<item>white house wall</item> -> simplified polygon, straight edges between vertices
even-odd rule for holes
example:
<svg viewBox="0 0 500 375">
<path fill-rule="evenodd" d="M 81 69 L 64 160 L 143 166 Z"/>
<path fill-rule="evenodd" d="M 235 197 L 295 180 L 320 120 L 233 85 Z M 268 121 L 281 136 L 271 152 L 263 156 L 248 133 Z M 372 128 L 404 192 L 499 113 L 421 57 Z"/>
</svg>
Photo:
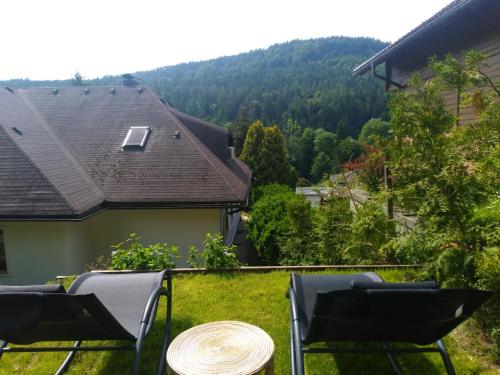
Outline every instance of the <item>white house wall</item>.
<svg viewBox="0 0 500 375">
<path fill-rule="evenodd" d="M 193 245 L 200 247 L 207 232 L 216 233 L 220 231 L 220 209 L 157 209 L 155 210 L 107 210 L 88 219 L 89 230 L 91 234 L 93 256 L 95 260 L 101 254 L 109 255 L 111 251 L 110 245 L 118 243 L 127 239 L 130 233 L 134 232 L 141 237 L 144 245 L 167 242 L 167 244 L 179 246 L 181 253 L 181 258 L 176 262 L 177 266 L 186 266 L 187 252 L 188 248 Z"/>
<path fill-rule="evenodd" d="M 166 242 L 180 247 L 182 257 L 175 262 L 178 267 L 186 266 L 188 248 L 193 245 L 201 248 L 206 232 L 216 233 L 221 230 L 221 209 L 154 209 L 146 210 L 138 209 L 136 210 L 107 210 L 80 222 L 2 222 L 0 226 L 4 231 L 7 265 L 7 274 L 0 274 L 0 284 L 18 284 L 43 283 L 54 278 L 58 275 L 78 274 L 84 271 L 86 266 L 95 261 L 99 255 L 109 256 L 111 251 L 110 245 L 126 240 L 129 234 L 134 232 L 141 236 L 144 245 Z"/>
<path fill-rule="evenodd" d="M 77 270 L 72 270 L 65 253 L 66 245 L 66 231 L 68 223 L 60 222 L 10 222 L 1 224 L 4 231 L 4 237 L 7 267 L 7 274 L 0 274 L 0 284 L 22 284 L 46 281 L 59 273 L 61 269 L 73 272 Z"/>
</svg>

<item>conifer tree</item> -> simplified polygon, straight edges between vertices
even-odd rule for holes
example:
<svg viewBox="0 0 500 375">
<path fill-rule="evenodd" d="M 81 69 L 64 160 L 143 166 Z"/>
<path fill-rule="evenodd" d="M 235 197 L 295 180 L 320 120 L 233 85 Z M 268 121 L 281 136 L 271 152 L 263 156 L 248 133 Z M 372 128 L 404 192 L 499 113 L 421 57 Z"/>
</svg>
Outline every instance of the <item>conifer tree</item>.
<svg viewBox="0 0 500 375">
<path fill-rule="evenodd" d="M 252 169 L 252 173 L 255 185 L 261 185 L 275 183 L 290 185 L 294 185 L 296 181 L 296 172 L 289 162 L 286 154 L 283 136 L 279 129 L 276 125 L 264 128 L 262 122 L 257 120 L 249 127 L 240 158 Z"/>
<path fill-rule="evenodd" d="M 71 85 L 74 86 L 82 86 L 84 85 L 83 80 L 83 76 L 77 71 L 74 75 L 71 80 Z"/>
<path fill-rule="evenodd" d="M 250 124 L 248 109 L 245 105 L 241 105 L 239 109 L 238 113 L 233 125 L 232 131 L 233 141 L 235 149 L 236 155 L 240 155 L 243 147 Z"/>
<path fill-rule="evenodd" d="M 278 183 L 288 185 L 294 185 L 296 181 L 296 174 L 295 170 L 288 161 L 285 148 L 283 135 L 277 126 L 273 125 L 264 129 L 264 136 L 260 153 L 261 159 L 259 170 L 260 175 L 258 177 L 261 184 Z"/>
<path fill-rule="evenodd" d="M 258 120 L 251 124 L 247 132 L 245 140 L 243 145 L 243 149 L 239 158 L 246 163 L 250 168 L 255 181 L 257 181 L 260 174 L 260 167 L 262 158 L 261 155 L 262 145 L 264 137 L 264 127 L 261 121 Z"/>
</svg>

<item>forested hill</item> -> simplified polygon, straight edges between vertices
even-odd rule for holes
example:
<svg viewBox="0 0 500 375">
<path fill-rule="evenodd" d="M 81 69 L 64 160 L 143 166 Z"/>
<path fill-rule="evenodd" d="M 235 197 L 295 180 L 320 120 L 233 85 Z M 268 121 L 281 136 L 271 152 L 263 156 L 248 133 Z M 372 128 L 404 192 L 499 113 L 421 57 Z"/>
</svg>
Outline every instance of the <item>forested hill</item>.
<svg viewBox="0 0 500 375">
<path fill-rule="evenodd" d="M 309 40 L 299 40 L 274 45 L 266 49 L 200 62 L 182 64 L 135 73 L 141 84 L 147 84 L 162 97 L 181 111 L 222 125 L 244 119 L 248 121 L 259 119 L 268 124 L 275 123 L 283 126 L 290 118 L 301 127 L 323 128 L 336 133 L 338 137 L 357 136 L 362 125 L 372 117 L 380 116 L 385 109 L 385 102 L 381 82 L 371 77 L 352 78 L 352 68 L 386 46 L 383 42 L 367 38 L 332 37 Z M 12 86 L 51 86 L 71 84 L 71 80 L 61 81 L 42 81 L 12 80 L 2 84 Z M 110 85 L 121 84 L 121 76 L 108 76 L 100 79 L 84 81 L 85 84 Z"/>
</svg>

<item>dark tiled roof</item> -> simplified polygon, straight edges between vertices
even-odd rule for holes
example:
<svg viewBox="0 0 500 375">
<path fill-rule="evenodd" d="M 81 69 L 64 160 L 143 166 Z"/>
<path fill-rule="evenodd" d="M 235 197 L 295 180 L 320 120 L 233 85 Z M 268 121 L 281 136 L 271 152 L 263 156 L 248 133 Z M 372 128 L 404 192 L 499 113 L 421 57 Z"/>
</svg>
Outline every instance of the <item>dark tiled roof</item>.
<svg viewBox="0 0 500 375">
<path fill-rule="evenodd" d="M 0 193 L 0 218 L 9 218 L 16 215 L 41 217 L 58 215 L 80 217 L 94 210 L 106 207 L 193 206 L 224 206 L 230 204 L 243 205 L 247 199 L 251 173 L 244 163 L 230 159 L 228 151 L 228 136 L 225 130 L 174 110 L 165 104 L 147 88 L 143 89 L 118 87 L 113 90 L 108 87 L 89 87 L 86 93 L 82 87 L 67 87 L 56 90 L 45 88 L 21 89 L 11 92 L 0 88 L 0 142 L 10 145 L 9 150 L 0 160 L 0 186 L 15 180 L 23 189 L 5 196 Z M 150 126 L 151 133 L 144 151 L 122 151 L 121 146 L 130 126 Z M 61 206 L 46 207 L 38 203 L 26 203 L 36 190 L 33 184 L 35 180 L 45 181 L 45 190 L 52 192 L 51 199 L 58 200 Z M 19 159 L 34 171 L 17 178 L 9 165 Z M 20 202 L 18 212 L 8 207 L 12 201 Z"/>
<path fill-rule="evenodd" d="M 56 215 L 69 215 L 73 212 L 69 206 L 41 173 L 36 166 L 33 165 L 26 156 L 7 135 L 3 128 L 0 126 L 0 193 L 1 211 L 3 215 L 30 215 L 34 212 L 44 212 Z"/>
<path fill-rule="evenodd" d="M 406 34 L 393 43 L 382 50 L 354 69 L 354 75 L 360 75 L 370 70 L 372 64 L 376 65 L 386 60 L 392 53 L 401 48 L 412 38 L 418 34 L 425 31 L 429 31 L 442 20 L 446 16 L 451 15 L 462 10 L 464 5 L 475 4 L 483 5 L 481 4 L 492 0 L 454 0 L 434 15 Z M 493 0 L 494 3 L 499 0 Z"/>
<path fill-rule="evenodd" d="M 221 159 L 224 159 L 228 157 L 228 133 L 227 129 L 221 127 L 213 124 L 208 123 L 202 120 L 178 111 L 167 105 L 168 109 L 199 139 L 215 154 Z"/>
</svg>

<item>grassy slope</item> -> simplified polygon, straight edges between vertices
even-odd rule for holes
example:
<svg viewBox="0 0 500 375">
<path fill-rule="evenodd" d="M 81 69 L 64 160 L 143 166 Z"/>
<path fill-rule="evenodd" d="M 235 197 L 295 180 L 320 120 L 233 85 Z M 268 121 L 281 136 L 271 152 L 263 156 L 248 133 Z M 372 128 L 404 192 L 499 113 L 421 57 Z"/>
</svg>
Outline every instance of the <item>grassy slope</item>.
<svg viewBox="0 0 500 375">
<path fill-rule="evenodd" d="M 269 333 L 275 342 L 276 350 L 275 370 L 277 375 L 289 373 L 288 301 L 285 297 L 285 292 L 288 286 L 289 274 L 285 272 L 274 272 L 266 274 L 178 276 L 174 278 L 173 287 L 173 336 L 195 325 L 217 320 L 240 320 L 259 326 Z M 384 356 L 376 355 L 335 355 L 307 355 L 306 360 L 306 373 L 311 374 L 391 374 L 391 370 Z M 58 353 L 25 353 L 4 355 L 0 362 L 0 374 L 52 374 L 66 355 Z M 127 374 L 131 361 L 131 353 L 78 353 L 68 374 Z M 413 354 L 398 357 L 398 362 L 406 374 L 442 374 L 444 370 L 438 354 Z M 153 374 L 159 352 L 159 346 L 163 326 L 160 319 L 166 310 L 162 304 L 157 316 L 158 320 L 153 331 L 146 341 L 145 351 L 142 361 L 142 374 Z M 459 349 L 452 339 L 446 340 L 453 361 L 458 374 L 494 374 L 483 369 L 479 361 Z M 386 281 L 393 281 L 401 280 L 412 276 L 399 271 L 379 272 Z"/>
</svg>

